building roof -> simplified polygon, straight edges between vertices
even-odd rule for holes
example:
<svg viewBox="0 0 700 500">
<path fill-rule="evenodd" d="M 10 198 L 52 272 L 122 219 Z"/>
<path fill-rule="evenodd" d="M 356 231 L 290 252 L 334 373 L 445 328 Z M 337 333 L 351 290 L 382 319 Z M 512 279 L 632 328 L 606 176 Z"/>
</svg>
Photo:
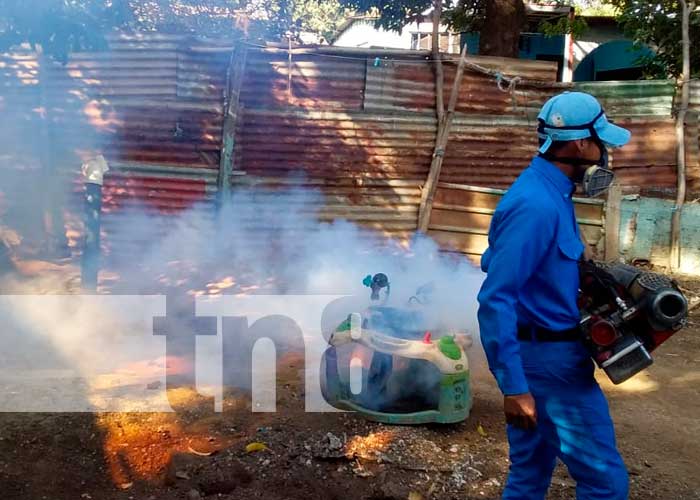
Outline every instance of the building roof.
<svg viewBox="0 0 700 500">
<path fill-rule="evenodd" d="M 528 21 L 542 21 L 549 20 L 569 15 L 574 12 L 574 7 L 570 5 L 563 6 L 559 4 L 542 4 L 529 2 L 525 4 Z"/>
</svg>

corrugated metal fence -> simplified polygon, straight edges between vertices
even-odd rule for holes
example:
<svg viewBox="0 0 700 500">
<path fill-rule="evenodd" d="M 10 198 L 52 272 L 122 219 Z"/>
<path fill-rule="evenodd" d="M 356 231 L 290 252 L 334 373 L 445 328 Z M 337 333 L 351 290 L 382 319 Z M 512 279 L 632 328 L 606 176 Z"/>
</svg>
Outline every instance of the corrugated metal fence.
<svg viewBox="0 0 700 500">
<path fill-rule="evenodd" d="M 631 81 L 627 82 L 588 82 L 576 84 L 577 89 L 591 93 L 600 99 L 606 110 L 614 120 L 632 131 L 632 140 L 628 145 L 613 153 L 613 163 L 622 184 L 628 190 L 664 190 L 668 192 L 675 190 L 676 184 L 676 139 L 674 110 L 676 106 L 676 85 L 674 81 Z M 700 109 L 691 107 L 694 113 L 690 113 L 686 123 L 686 159 L 689 187 L 692 192 L 700 189 L 700 157 L 698 153 L 698 140 L 697 113 Z M 695 94 L 700 87 L 696 86 L 691 95 Z"/>
<path fill-rule="evenodd" d="M 166 212 L 178 211 L 198 203 L 213 205 L 218 177 L 221 142 L 223 87 L 228 59 L 220 46 L 180 36 L 152 35 L 117 35 L 109 38 L 110 50 L 105 52 L 73 53 L 65 64 L 29 53 L 6 54 L 0 58 L 3 80 L 0 89 L 0 111 L 3 115 L 3 131 L 11 131 L 2 138 L 2 176 L 15 187 L 7 190 L 19 200 L 43 200 L 49 194 L 45 209 L 53 213 L 53 219 L 67 219 L 69 239 L 73 245 L 80 232 L 80 216 L 75 203 L 81 199 L 69 193 L 82 191 L 79 173 L 81 162 L 97 153 L 103 153 L 111 167 L 103 188 L 105 229 L 113 244 L 121 232 L 115 229 L 123 224 L 122 215 L 130 208 L 143 208 Z"/>
<path fill-rule="evenodd" d="M 323 188 L 328 200 L 321 212 L 322 218 L 342 217 L 393 233 L 414 231 L 420 195 L 432 154 L 436 127 L 434 115 L 434 79 L 428 62 L 412 59 L 383 59 L 371 51 L 345 52 L 342 57 L 320 51 L 304 53 L 289 60 L 285 51 L 254 49 L 248 50 L 248 71 L 244 72 L 241 115 L 238 124 L 235 185 L 286 186 L 291 175 L 304 174 L 307 184 Z M 463 84 L 440 178 L 437 206 L 442 198 L 474 193 L 473 188 L 507 188 L 536 151 L 535 116 L 545 99 L 561 89 L 556 86 L 517 86 L 513 93 L 500 91 L 492 77 L 468 71 Z M 614 167 L 625 190 L 674 189 L 676 181 L 675 124 L 672 112 L 676 84 L 668 81 L 648 82 L 607 82 L 580 84 L 575 87 L 600 97 L 612 118 L 633 131 L 633 143 L 611 155 Z M 431 223 L 431 233 L 445 245 L 475 254 L 483 250 L 489 214 L 479 212 L 478 217 L 469 210 L 493 210 L 492 203 L 477 205 L 486 199 L 482 195 L 473 202 L 448 203 L 449 208 L 436 208 Z M 479 64 L 510 74 L 554 82 L 554 66 L 535 62 L 477 59 Z M 604 215 L 602 202 L 584 203 L 582 199 L 578 205 L 587 239 L 599 248 L 603 242 Z M 697 163 L 697 134 L 689 134 L 689 173 Z M 455 65 L 446 68 L 446 95 L 449 91 Z"/>
<path fill-rule="evenodd" d="M 231 186 L 235 203 L 236 190 L 250 186 L 265 188 L 255 201 L 272 209 L 284 200 L 325 220 L 343 218 L 395 235 L 410 235 L 416 228 L 421 185 L 425 182 L 433 151 L 436 128 L 434 113 L 434 79 L 427 53 L 323 48 L 294 50 L 290 59 L 287 50 L 240 45 L 233 58 L 231 41 L 216 42 L 166 35 L 120 35 L 110 38 L 109 52 L 72 54 L 65 66 L 27 53 L 0 56 L 0 111 L 3 115 L 2 175 L 20 187 L 17 198 L 40 188 L 42 176 L 66 173 L 66 182 L 74 182 L 82 159 L 98 151 L 104 153 L 113 169 L 105 181 L 105 230 L 114 243 L 118 238 L 128 207 L 146 207 L 170 214 L 201 202 L 213 208 L 218 185 Z M 543 102 L 562 87 L 555 84 L 556 64 L 546 62 L 473 57 L 472 62 L 503 74 L 541 82 L 535 85 L 519 84 L 510 89 L 498 88 L 495 78 L 468 70 L 460 87 L 458 106 L 442 170 L 433 230 L 447 244 L 465 231 L 444 229 L 462 227 L 483 236 L 493 200 L 480 206 L 484 193 L 466 186 L 503 189 L 511 183 L 536 151 L 535 116 Z M 633 142 L 612 157 L 624 187 L 672 189 L 675 185 L 675 139 L 672 113 L 675 88 L 671 82 L 607 82 L 576 85 L 601 98 L 610 115 L 633 131 Z M 688 143 L 691 188 L 699 188 L 697 119 Z M 593 241 L 599 241 L 602 215 L 600 203 L 581 205 Z M 315 190 L 324 200 L 312 206 L 291 187 Z M 473 201 L 450 202 L 447 189 L 480 195 Z M 455 61 L 446 61 L 444 94 L 449 95 L 455 68 Z M 230 153 L 221 158 L 223 131 L 231 132 Z M 479 253 L 482 244 L 456 245 L 470 253 Z M 445 210 L 467 215 L 459 225 Z M 25 175 L 10 175 L 6 172 L 34 172 L 30 183 Z M 235 102 L 224 102 L 227 87 Z M 51 195 L 46 203 L 61 206 Z"/>
<path fill-rule="evenodd" d="M 241 92 L 241 110 L 237 124 L 235 169 L 231 180 L 236 186 L 255 185 L 278 189 L 293 183 L 321 189 L 326 201 L 323 207 L 308 207 L 324 219 L 343 218 L 395 235 L 408 235 L 416 229 L 421 187 L 425 181 L 433 152 L 436 129 L 434 106 L 435 85 L 432 70 L 423 53 L 394 53 L 388 58 L 378 51 L 303 51 L 289 59 L 286 51 L 250 47 L 248 51 Z M 507 186 L 523 167 L 523 159 L 533 151 L 532 127 L 534 114 L 555 88 L 518 86 L 513 93 L 499 90 L 494 79 L 478 73 L 467 73 L 461 86 L 455 121 L 443 168 L 442 180 L 486 186 Z M 491 58 L 474 58 L 476 62 L 488 68 L 533 79 L 555 80 L 556 68 L 554 64 Z M 445 94 L 449 95 L 455 71 L 454 62 L 445 67 Z M 270 202 L 278 203 L 277 196 L 270 196 Z M 517 144 L 514 137 L 524 139 Z"/>
</svg>

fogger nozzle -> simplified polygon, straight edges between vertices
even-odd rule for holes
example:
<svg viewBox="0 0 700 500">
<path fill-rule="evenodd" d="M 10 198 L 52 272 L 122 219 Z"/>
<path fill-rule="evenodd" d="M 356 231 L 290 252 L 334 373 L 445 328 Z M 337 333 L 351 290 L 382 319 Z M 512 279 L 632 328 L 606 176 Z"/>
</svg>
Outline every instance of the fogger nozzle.
<svg viewBox="0 0 700 500">
<path fill-rule="evenodd" d="M 650 303 L 650 315 L 655 326 L 659 326 L 663 329 L 672 329 L 687 316 L 688 308 L 687 300 L 681 293 L 673 289 L 663 289 L 654 296 Z"/>
<path fill-rule="evenodd" d="M 387 288 L 387 294 L 388 294 L 390 287 L 389 281 L 387 276 L 383 273 L 376 273 L 373 277 L 370 275 L 366 276 L 363 282 L 364 285 L 371 288 L 371 300 L 376 301 L 380 298 L 379 294 L 382 288 Z"/>
</svg>

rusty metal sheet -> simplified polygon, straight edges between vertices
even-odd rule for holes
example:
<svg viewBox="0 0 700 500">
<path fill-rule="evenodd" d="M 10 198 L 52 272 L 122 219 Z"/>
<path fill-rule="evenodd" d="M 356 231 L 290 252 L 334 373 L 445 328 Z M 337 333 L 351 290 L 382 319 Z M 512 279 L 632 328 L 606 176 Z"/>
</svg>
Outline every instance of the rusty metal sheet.
<svg viewBox="0 0 700 500">
<path fill-rule="evenodd" d="M 368 57 L 366 70 L 367 76 L 365 102 L 365 109 L 372 110 L 399 111 L 422 111 L 435 109 L 435 81 L 430 64 L 426 62 L 390 61 L 377 65 Z M 504 84 L 500 89 L 494 77 L 467 70 L 464 75 L 459 94 L 456 110 L 462 113 L 474 113 L 498 115 L 531 113 L 540 108 L 546 99 L 555 93 L 555 89 L 542 89 L 516 85 L 511 93 Z M 446 65 L 444 71 L 444 83 L 445 103 L 449 98 L 456 69 L 451 65 Z M 517 71 L 517 67 L 510 70 Z"/>
<path fill-rule="evenodd" d="M 613 167 L 620 179 L 623 187 L 642 189 L 656 187 L 674 187 L 676 183 L 676 145 L 675 122 L 671 117 L 667 118 L 619 119 L 618 123 L 632 131 L 632 137 L 630 143 L 624 147 L 613 151 L 612 156 Z"/>
<path fill-rule="evenodd" d="M 545 82 L 556 82 L 557 70 L 557 64 L 553 62 L 485 56 L 468 55 L 467 62 L 494 71 L 499 71 L 505 76 L 510 77 L 519 76 L 524 79 Z M 424 63 L 432 57 L 430 50 L 380 49 L 372 48 L 368 49 L 358 48 L 326 46 L 319 46 L 310 48 L 297 48 L 293 49 L 294 54 L 318 54 L 337 57 L 337 59 L 346 58 L 364 59 L 371 58 L 380 62 L 385 61 L 410 61 L 418 63 Z M 442 54 L 445 66 L 457 66 L 459 55 Z M 276 53 L 285 52 L 284 48 L 268 48 L 267 53 Z"/>
<path fill-rule="evenodd" d="M 286 56 L 276 53 L 272 54 L 259 50 L 251 49 L 246 67 L 241 94 L 241 101 L 245 107 L 282 107 L 289 106 L 322 109 L 361 109 L 363 101 L 365 74 L 364 60 L 351 60 L 327 58 L 318 55 L 308 54 L 293 56 L 291 66 Z"/>
<path fill-rule="evenodd" d="M 31 182 L 29 172 L 43 173 L 38 151 L 43 150 L 48 158 L 58 191 L 73 192 L 64 213 L 73 246 L 80 242 L 82 181 L 79 174 L 81 163 L 89 156 L 100 153 L 105 155 L 111 167 L 103 188 L 104 200 L 105 241 L 118 240 L 124 235 L 119 232 L 119 215 L 133 208 L 170 215 L 200 204 L 214 209 L 221 142 L 223 89 L 227 61 L 225 51 L 196 51 L 191 47 L 197 43 L 188 37 L 118 35 L 109 37 L 110 51 L 72 53 L 65 66 L 30 53 L 0 56 L 0 110 L 3 114 L 3 122 L 15 135 L 16 152 L 5 148 L 0 155 L 0 169 L 21 171 L 25 181 Z"/>
<path fill-rule="evenodd" d="M 642 81 L 579 82 L 574 85 L 576 89 L 593 95 L 600 100 L 607 113 L 614 116 L 651 116 L 670 117 L 673 111 L 674 96 L 676 92 L 676 85 L 674 80 L 644 80 Z"/>
<path fill-rule="evenodd" d="M 213 217 L 216 205 L 218 168 L 208 169 L 193 167 L 161 165 L 150 163 L 124 163 L 112 162 L 105 178 L 103 189 L 103 212 L 102 216 L 103 252 L 106 257 L 115 256 L 123 258 L 158 242 L 167 233 L 169 216 L 180 214 L 187 210 L 197 207 L 201 215 L 209 214 Z M 140 221 L 141 228 L 133 228 L 134 221 Z M 77 194 L 82 193 L 82 186 L 77 185 Z M 81 229 L 74 228 L 73 232 L 79 234 Z M 145 224 L 146 217 L 154 222 Z"/>
<path fill-rule="evenodd" d="M 390 233 L 414 231 L 416 226 L 420 199 L 419 179 L 414 180 L 377 178 L 343 179 L 297 178 L 283 177 L 233 176 L 233 200 L 238 192 L 247 192 L 254 187 L 254 197 L 256 205 L 256 212 L 250 214 L 249 227 L 264 232 L 265 217 L 259 217 L 259 213 L 278 213 L 281 206 L 299 216 L 285 222 L 292 225 L 291 229 L 306 230 L 311 229 L 314 220 L 327 221 L 342 219 L 356 223 L 362 227 L 382 230 Z"/>
<path fill-rule="evenodd" d="M 488 187 L 508 187 L 529 163 L 531 158 L 536 154 L 537 142 L 534 126 L 526 122 L 498 124 L 496 120 L 483 119 L 479 120 L 473 119 L 463 121 L 457 120 L 451 133 L 441 175 L 441 181 Z"/>
<path fill-rule="evenodd" d="M 220 102 L 223 98 L 225 87 L 226 73 L 230 58 L 230 52 L 208 53 L 201 53 L 190 49 L 178 51 L 177 80 L 177 97 L 186 99 L 209 100 Z"/>
<path fill-rule="evenodd" d="M 700 80 L 695 79 L 690 81 L 690 109 L 696 112 L 700 112 Z"/>
<path fill-rule="evenodd" d="M 240 96 L 231 181 L 234 188 L 256 185 L 277 190 L 297 186 L 321 192 L 324 200 L 321 207 L 307 206 L 289 194 L 288 201 L 323 220 L 343 218 L 394 234 L 406 234 L 415 229 L 420 193 L 433 153 L 436 128 L 434 113 L 434 77 L 425 52 L 322 48 L 293 50 L 291 67 L 284 49 L 249 49 Z M 74 53 L 66 66 L 44 64 L 32 53 L 0 57 L 0 112 L 11 119 L 15 132 L 28 135 L 37 130 L 37 123 L 50 123 L 60 138 L 52 145 L 58 170 L 74 176 L 83 156 L 102 151 L 113 164 L 127 165 L 114 170 L 106 185 L 109 232 L 118 226 L 118 215 L 131 206 L 143 205 L 168 214 L 201 203 L 213 206 L 222 137 L 224 88 L 232 41 L 199 40 L 188 36 L 154 35 L 110 35 L 110 53 Z M 468 70 L 460 90 L 457 111 L 442 171 L 440 182 L 487 187 L 508 187 L 536 152 L 536 111 L 559 87 L 516 85 L 512 92 L 499 91 L 494 78 Z M 614 167 L 626 188 L 675 186 L 675 135 L 672 118 L 666 115 L 667 83 L 599 85 L 594 89 L 634 136 L 630 145 L 612 155 Z M 456 242 L 453 229 L 468 221 L 472 239 L 461 247 L 476 252 L 482 243 L 487 212 L 466 213 L 440 188 L 436 199 L 434 235 L 449 245 Z M 557 69 L 553 63 L 474 57 L 471 61 L 506 75 L 552 83 Z M 451 58 L 445 66 L 446 96 L 450 90 L 455 64 Z M 598 220 L 594 208 L 578 207 L 579 217 L 591 221 Z M 260 196 L 261 206 L 276 207 L 274 197 Z M 0 156 L 3 166 L 17 160 L 12 158 Z M 23 168 L 36 168 L 35 159 L 29 159 Z"/>
<path fill-rule="evenodd" d="M 372 178 L 413 179 L 418 184 L 426 175 L 432 153 L 435 123 L 431 116 L 420 116 L 394 119 L 385 115 L 356 112 L 299 112 L 245 109 L 237 135 L 237 164 L 239 169 L 251 175 L 278 177 L 286 175 L 304 176 L 332 180 Z"/>
</svg>

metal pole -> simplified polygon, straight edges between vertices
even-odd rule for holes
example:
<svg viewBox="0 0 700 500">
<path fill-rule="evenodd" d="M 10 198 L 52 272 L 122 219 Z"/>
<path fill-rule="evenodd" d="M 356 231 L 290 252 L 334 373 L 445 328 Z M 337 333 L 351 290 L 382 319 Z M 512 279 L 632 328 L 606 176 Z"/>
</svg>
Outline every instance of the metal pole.
<svg viewBox="0 0 700 500">
<path fill-rule="evenodd" d="M 84 164 L 82 169 L 85 180 L 84 219 L 84 237 L 81 264 L 81 282 L 83 289 L 93 291 L 97 289 L 100 260 L 100 241 L 103 175 L 109 169 L 105 160 L 101 155 Z"/>
</svg>

